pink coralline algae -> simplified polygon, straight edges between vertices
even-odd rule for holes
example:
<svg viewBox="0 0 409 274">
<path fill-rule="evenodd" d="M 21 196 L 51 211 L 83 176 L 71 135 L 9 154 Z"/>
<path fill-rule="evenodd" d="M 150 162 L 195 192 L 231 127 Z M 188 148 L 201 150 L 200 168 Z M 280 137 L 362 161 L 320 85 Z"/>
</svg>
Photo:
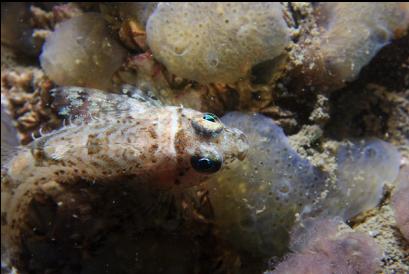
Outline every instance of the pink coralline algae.
<svg viewBox="0 0 409 274">
<path fill-rule="evenodd" d="M 309 220 L 301 230 L 303 232 L 296 232 L 293 236 L 293 243 L 294 253 L 288 256 L 285 261 L 279 264 L 270 274 L 311 274 L 316 273 L 353 274 L 357 273 L 364 274 L 373 274 L 379 269 L 382 253 L 379 248 L 371 237 L 363 233 L 354 232 L 345 224 L 341 220 L 333 219 L 322 219 L 313 221 Z"/>
</svg>

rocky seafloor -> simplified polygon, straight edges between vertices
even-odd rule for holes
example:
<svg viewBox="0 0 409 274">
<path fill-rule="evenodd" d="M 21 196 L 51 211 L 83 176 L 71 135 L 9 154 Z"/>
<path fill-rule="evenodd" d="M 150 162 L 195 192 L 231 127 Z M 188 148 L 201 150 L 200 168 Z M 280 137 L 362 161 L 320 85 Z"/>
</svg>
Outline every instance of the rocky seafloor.
<svg viewBox="0 0 409 274">
<path fill-rule="evenodd" d="M 2 3 L 1 78 L 2 114 L 2 273 L 177 273 L 409 273 L 408 217 L 409 113 L 409 5 L 405 3 L 350 4 L 292 3 L 271 3 Z M 246 158 L 226 167 L 191 187 L 168 190 L 149 186 L 152 182 L 148 179 L 136 186 L 130 173 L 113 180 L 105 180 L 106 175 L 90 181 L 85 175 L 71 184 L 64 184 L 63 173 L 45 181 L 30 199 L 26 208 L 20 209 L 22 220 L 10 216 L 9 194 L 17 200 L 9 165 L 20 150 L 3 151 L 3 147 L 15 146 L 7 133 L 17 129 L 18 143 L 31 149 L 35 159 L 35 144 L 45 145 L 54 135 L 75 128 L 77 116 L 87 116 L 78 126 L 86 128 L 107 113 L 116 117 L 120 100 L 125 100 L 125 112 L 131 112 L 142 101 L 152 102 L 151 117 L 170 104 L 217 114 L 226 127 L 239 128 L 246 136 L 249 146 Z"/>
</svg>

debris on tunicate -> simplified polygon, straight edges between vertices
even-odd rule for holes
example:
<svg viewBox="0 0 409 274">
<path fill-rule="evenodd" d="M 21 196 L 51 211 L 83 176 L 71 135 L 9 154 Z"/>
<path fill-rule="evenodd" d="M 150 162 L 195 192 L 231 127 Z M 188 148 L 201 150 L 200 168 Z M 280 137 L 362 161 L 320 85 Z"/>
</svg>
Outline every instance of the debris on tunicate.
<svg viewBox="0 0 409 274">
<path fill-rule="evenodd" d="M 379 269 L 381 260 L 382 253 L 380 249 L 370 236 L 361 232 L 355 232 L 340 220 L 336 219 L 309 220 L 302 229 L 302 233 L 295 233 L 294 238 L 292 240 L 296 246 L 295 253 L 291 254 L 271 272 L 266 272 L 272 274 L 302 274 L 325 273 L 334 273 L 353 274 L 357 273 L 366 274 L 373 274 Z"/>
<path fill-rule="evenodd" d="M 42 67 L 48 76 L 56 83 L 60 85 L 73 85 L 86 87 L 106 89 L 111 87 L 111 81 L 113 74 L 122 64 L 126 56 L 126 51 L 115 39 L 110 33 L 105 21 L 100 14 L 93 13 L 87 13 L 62 22 L 52 34 L 48 36 L 40 59 Z"/>
<path fill-rule="evenodd" d="M 253 66 L 268 60 L 272 60 L 284 53 L 286 46 L 289 42 L 289 29 L 283 17 L 283 7 L 278 3 L 256 3 L 160 3 L 149 18 L 146 27 L 148 43 L 155 58 L 165 65 L 168 70 L 178 76 L 204 83 L 233 83 L 248 75 Z"/>
<path fill-rule="evenodd" d="M 409 165 L 404 165 L 401 169 L 399 176 L 397 180 L 399 184 L 393 195 L 392 200 L 392 205 L 394 209 L 395 217 L 397 225 L 399 229 L 405 238 L 409 241 L 409 182 Z"/>
<path fill-rule="evenodd" d="M 147 52 L 148 48 L 146 41 L 146 35 L 145 28 L 147 20 L 157 5 L 157 2 L 123 2 L 115 3 L 109 2 L 111 3 L 102 3 L 99 5 L 100 11 L 113 29 L 118 29 L 118 35 L 121 42 L 130 50 Z"/>
<path fill-rule="evenodd" d="M 119 3 L 118 5 L 119 13 L 121 17 L 123 20 L 132 19 L 136 20 L 140 25 L 141 27 L 145 28 L 147 22 L 150 15 L 152 14 L 158 3 L 156 2 L 129 2 L 125 3 Z"/>
<path fill-rule="evenodd" d="M 334 160 L 336 165 L 334 174 L 317 168 L 292 149 L 282 129 L 270 119 L 260 114 L 249 115 L 237 112 L 230 112 L 221 119 L 225 124 L 242 130 L 246 135 L 250 145 L 246 159 L 236 166 L 222 172 L 215 180 L 209 181 L 209 193 L 215 214 L 215 222 L 222 235 L 238 248 L 261 255 L 280 255 L 288 248 L 288 234 L 294 223 L 311 216 L 341 216 L 345 221 L 361 212 L 377 205 L 381 198 L 382 189 L 385 183 L 394 181 L 399 167 L 399 154 L 393 146 L 379 140 L 370 140 L 340 145 Z"/>
</svg>

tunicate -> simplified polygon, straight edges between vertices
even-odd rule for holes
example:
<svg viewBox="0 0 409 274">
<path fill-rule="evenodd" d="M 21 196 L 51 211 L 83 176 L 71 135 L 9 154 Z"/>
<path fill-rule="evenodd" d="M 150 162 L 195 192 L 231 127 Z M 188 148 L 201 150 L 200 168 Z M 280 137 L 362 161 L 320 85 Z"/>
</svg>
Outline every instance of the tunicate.
<svg viewBox="0 0 409 274">
<path fill-rule="evenodd" d="M 289 29 L 285 23 L 281 4 L 277 3 L 160 3 L 147 21 L 147 40 L 155 58 L 165 65 L 167 69 L 178 76 L 204 83 L 231 83 L 247 76 L 253 66 L 264 61 L 271 60 L 284 53 L 284 49 L 289 42 Z"/>
<path fill-rule="evenodd" d="M 399 152 L 391 144 L 375 139 L 370 139 L 354 142 L 341 146 L 338 152 L 337 157 L 338 168 L 336 172 L 338 179 L 337 185 L 343 195 L 339 207 L 343 209 L 339 214 L 346 219 L 353 217 L 359 213 L 372 208 L 376 206 L 383 196 L 383 190 L 384 182 L 393 183 L 399 172 L 400 157 Z"/>
<path fill-rule="evenodd" d="M 320 49 L 311 53 L 320 55 L 324 72 L 329 74 L 332 82 L 338 82 L 349 81 L 355 79 L 361 70 L 375 55 L 380 50 L 399 34 L 404 33 L 409 24 L 409 5 L 405 3 L 390 2 L 368 3 L 364 2 L 360 3 L 332 2 L 334 3 L 323 3 L 319 4 L 318 9 L 319 26 L 324 29 L 320 39 Z"/>
<path fill-rule="evenodd" d="M 341 143 L 335 156 L 337 166 L 334 173 L 325 172 L 311 164 L 308 160 L 301 157 L 290 145 L 282 129 L 270 119 L 260 114 L 247 114 L 236 112 L 230 112 L 221 119 L 226 125 L 238 128 L 246 134 L 250 146 L 246 159 L 227 170 L 222 171 L 216 179 L 208 182 L 210 197 L 215 216 L 215 223 L 223 236 L 238 248 L 261 256 L 282 255 L 288 247 L 289 232 L 295 223 L 310 217 L 340 216 L 344 221 L 377 205 L 382 197 L 382 190 L 385 183 L 394 181 L 397 175 L 400 157 L 398 152 L 391 144 L 375 139 Z"/>
<path fill-rule="evenodd" d="M 63 22 L 57 28 L 47 39 L 40 59 L 42 67 L 50 78 L 56 83 L 60 85 L 67 85 L 105 89 L 111 87 L 111 79 L 115 71 L 120 67 L 126 56 L 126 51 L 114 38 L 110 33 L 102 16 L 95 13 L 86 13 Z"/>
</svg>

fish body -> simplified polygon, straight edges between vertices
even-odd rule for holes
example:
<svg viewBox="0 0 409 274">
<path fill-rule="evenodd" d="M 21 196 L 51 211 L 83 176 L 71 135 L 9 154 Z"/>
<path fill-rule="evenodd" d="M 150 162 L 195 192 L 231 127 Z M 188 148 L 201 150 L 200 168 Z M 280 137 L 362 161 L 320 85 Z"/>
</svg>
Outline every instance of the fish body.
<svg viewBox="0 0 409 274">
<path fill-rule="evenodd" d="M 244 159 L 247 148 L 247 141 L 242 132 L 236 129 L 225 127 L 215 115 L 202 113 L 191 109 L 173 106 L 163 106 L 135 93 L 132 97 L 124 95 L 106 94 L 100 91 L 80 88 L 63 88 L 54 91 L 55 106 L 60 110 L 60 114 L 77 115 L 69 125 L 36 139 L 27 146 L 19 148 L 17 153 L 6 163 L 2 163 L 2 242 L 13 252 L 10 247 L 16 246 L 21 237 L 19 225 L 24 221 L 30 201 L 40 192 L 56 192 L 61 184 L 74 184 L 79 180 L 94 182 L 114 181 L 123 178 L 132 179 L 137 184 L 149 184 L 164 189 L 182 188 L 197 185 L 237 159 Z"/>
</svg>

